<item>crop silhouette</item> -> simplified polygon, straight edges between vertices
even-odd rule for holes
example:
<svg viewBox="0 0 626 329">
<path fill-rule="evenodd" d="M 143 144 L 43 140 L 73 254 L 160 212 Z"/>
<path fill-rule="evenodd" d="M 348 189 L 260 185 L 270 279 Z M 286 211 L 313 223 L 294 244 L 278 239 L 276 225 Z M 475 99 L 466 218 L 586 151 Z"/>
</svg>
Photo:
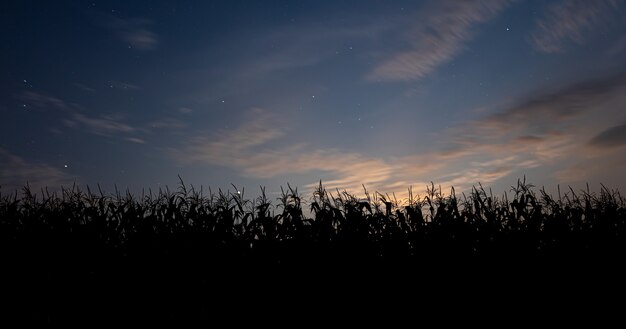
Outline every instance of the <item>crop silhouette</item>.
<svg viewBox="0 0 626 329">
<path fill-rule="evenodd" d="M 590 264 L 619 263 L 625 254 L 626 201 L 619 193 L 603 186 L 599 193 L 567 191 L 555 198 L 522 180 L 502 197 L 495 197 L 480 185 L 468 195 L 457 196 L 453 188 L 448 196 L 432 183 L 422 198 L 409 189 L 408 199 L 399 201 L 393 196 L 364 191 L 366 197 L 362 199 L 344 191 L 329 191 L 320 183 L 310 199 L 306 199 L 292 186 L 282 189 L 275 205 L 262 188 L 258 199 L 245 199 L 244 190 L 208 192 L 187 187 L 182 181 L 176 191 L 164 190 L 135 197 L 128 192 L 109 195 L 80 190 L 76 185 L 57 194 L 44 191 L 36 195 L 26 186 L 21 193 L 0 194 L 0 235 L 5 282 L 19 287 L 21 297 L 30 293 L 49 297 L 13 303 L 33 321 L 58 323 L 81 318 L 115 319 L 136 309 L 134 298 L 120 297 L 137 294 L 156 322 L 176 316 L 177 322 L 202 306 L 182 304 L 174 297 L 162 303 L 150 303 L 150 296 L 162 296 L 184 290 L 225 298 L 252 291 L 258 296 L 310 285 L 332 282 L 350 282 L 379 269 L 401 269 L 429 275 L 448 273 L 467 275 L 482 268 L 513 265 L 532 271 L 546 265 Z M 72 307 L 58 306 L 54 296 L 69 295 L 76 300 Z M 117 300 L 97 309 L 91 306 L 108 298 Z"/>
</svg>

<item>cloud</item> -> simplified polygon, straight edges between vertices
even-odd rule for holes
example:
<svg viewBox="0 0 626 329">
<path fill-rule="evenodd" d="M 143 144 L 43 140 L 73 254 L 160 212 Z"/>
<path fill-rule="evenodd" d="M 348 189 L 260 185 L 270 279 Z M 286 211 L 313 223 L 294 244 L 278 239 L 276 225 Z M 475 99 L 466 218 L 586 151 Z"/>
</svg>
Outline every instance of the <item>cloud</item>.
<svg viewBox="0 0 626 329">
<path fill-rule="evenodd" d="M 90 92 L 95 92 L 95 89 L 81 83 L 75 82 L 77 83 L 73 83 L 72 85 L 79 89 L 83 91 Z"/>
<path fill-rule="evenodd" d="M 483 118 L 466 123 L 466 127 L 456 127 L 447 133 L 454 136 L 448 148 L 453 150 L 448 157 L 452 161 L 480 158 L 481 162 L 469 162 L 468 168 L 489 168 L 496 171 L 525 172 L 532 168 L 543 167 L 553 179 L 593 181 L 610 171 L 615 175 L 620 175 L 611 164 L 620 158 L 620 152 L 612 148 L 626 144 L 626 125 L 614 126 L 608 129 L 616 121 L 626 121 L 626 114 L 622 110 L 626 97 L 626 74 L 586 81 L 564 88 L 554 92 L 534 95 L 498 112 L 487 115 Z M 597 168 L 586 173 L 580 169 L 586 166 Z M 594 136 L 593 131 L 604 131 Z"/>
<path fill-rule="evenodd" d="M 626 36 L 622 36 L 621 38 L 617 39 L 611 47 L 607 50 L 606 54 L 609 56 L 617 56 L 623 52 L 626 48 Z"/>
<path fill-rule="evenodd" d="M 622 18 L 624 13 L 622 9 L 624 2 L 623 0 L 597 0 L 593 1 L 581 0 L 564 0 L 547 8 L 546 14 L 535 22 L 536 27 L 530 36 L 530 42 L 536 50 L 546 53 L 555 53 L 564 51 L 569 43 L 583 44 L 586 39 L 586 34 L 590 31 L 600 27 L 605 27 Z"/>
<path fill-rule="evenodd" d="M 103 136 L 113 136 L 121 133 L 125 134 L 136 133 L 139 129 L 123 122 L 118 118 L 110 116 L 93 117 L 85 114 L 81 106 L 76 104 L 67 102 L 59 98 L 31 91 L 27 91 L 17 97 L 31 108 L 35 108 L 41 110 L 60 110 L 65 118 L 60 120 L 68 127 L 73 128 L 82 128 L 91 133 Z"/>
<path fill-rule="evenodd" d="M 136 131 L 137 129 L 127 124 L 121 122 L 110 117 L 101 117 L 97 118 L 88 116 L 80 113 L 73 114 L 73 120 L 68 121 L 68 125 L 73 126 L 71 125 L 77 124 L 85 128 L 89 131 L 95 134 L 108 136 L 113 134 L 124 133 L 131 133 Z"/>
<path fill-rule="evenodd" d="M 47 109 L 51 109 L 49 108 L 60 110 L 69 110 L 71 106 L 61 99 L 40 93 L 32 91 L 25 91 L 18 96 L 18 99 L 23 102 L 28 104 L 30 108 Z"/>
<path fill-rule="evenodd" d="M 104 26 L 115 33 L 117 37 L 130 46 L 137 49 L 146 50 L 155 50 L 159 42 L 159 36 L 148 28 L 154 23 L 147 19 L 137 17 L 135 18 L 124 19 L 112 16 L 109 16 L 102 20 Z"/>
<path fill-rule="evenodd" d="M 590 183 L 594 184 L 603 183 L 612 188 L 617 188 L 622 191 L 625 187 L 623 179 L 623 172 L 626 165 L 626 152 L 616 150 L 608 156 L 605 154 L 601 156 L 594 155 L 579 159 L 570 165 L 561 168 L 555 172 L 555 178 L 558 183 L 578 184 L 581 186 L 586 183 Z"/>
<path fill-rule="evenodd" d="M 607 129 L 602 132 L 590 140 L 589 144 L 593 146 L 608 148 L 617 147 L 621 146 L 626 145 L 626 125 L 619 125 Z"/>
<path fill-rule="evenodd" d="M 96 135 L 110 137 L 121 137 L 132 142 L 142 144 L 146 143 L 145 139 L 139 137 L 136 135 L 150 133 L 156 130 L 179 130 L 188 126 L 186 123 L 176 119 L 170 118 L 161 118 L 148 122 L 141 126 L 135 126 L 125 122 L 119 115 L 109 115 L 91 116 L 87 114 L 84 108 L 77 104 L 67 102 L 59 98 L 31 91 L 27 91 L 19 95 L 19 100 L 27 104 L 29 108 L 35 108 L 41 110 L 60 110 L 63 115 L 60 120 L 66 127 L 83 130 Z M 128 89 L 137 89 L 137 86 L 130 84 L 121 82 L 109 81 L 117 87 Z M 52 132 L 59 133 L 62 131 L 56 128 L 52 128 Z"/>
<path fill-rule="evenodd" d="M 540 143 L 544 141 L 545 141 L 545 137 L 540 137 L 532 135 L 528 135 L 524 136 L 520 136 L 515 139 L 516 142 L 522 144 L 531 144 Z"/>
<path fill-rule="evenodd" d="M 410 81 L 422 79 L 441 65 L 453 58 L 461 52 L 464 46 L 473 36 L 473 28 L 477 25 L 490 20 L 503 10 L 512 1 L 506 0 L 490 0 L 486 1 L 441 1 L 426 10 L 415 25 L 411 27 L 406 40 L 407 49 L 390 55 L 385 59 L 366 77 L 370 80 Z"/>
<path fill-rule="evenodd" d="M 545 93 L 532 96 L 516 105 L 497 113 L 492 114 L 473 123 L 475 126 L 485 131 L 495 130 L 504 131 L 518 130 L 521 128 L 528 129 L 528 134 L 537 137 L 533 132 L 544 133 L 562 128 L 566 123 L 599 107 L 626 88 L 626 75 L 621 74 L 609 77 L 587 81 L 550 93 Z"/>
<path fill-rule="evenodd" d="M 316 76 L 325 70 L 307 71 L 316 66 L 329 63 L 336 63 L 350 58 L 356 61 L 369 59 L 374 44 L 383 40 L 385 35 L 391 32 L 398 25 L 395 21 L 373 19 L 355 12 L 350 14 L 348 19 L 345 14 L 331 13 L 321 22 L 319 18 L 298 20 L 289 24 L 260 30 L 250 35 L 245 44 L 236 38 L 226 42 L 220 52 L 230 59 L 218 66 L 210 65 L 204 68 L 180 71 L 178 79 L 184 80 L 197 79 L 197 83 L 189 90 L 189 94 L 181 96 L 181 103 L 192 99 L 201 100 L 204 104 L 239 98 L 241 93 L 251 94 L 263 92 L 264 97 L 273 98 L 273 104 L 278 97 L 284 98 L 285 88 L 269 88 L 287 75 L 290 83 L 292 98 L 303 91 L 308 97 L 326 88 L 314 81 Z M 207 48 L 202 56 L 209 58 L 216 56 L 215 48 Z M 241 51 L 244 49 L 255 49 L 255 52 Z M 305 88 L 296 88 L 303 83 L 307 84 Z M 307 77 L 306 82 L 302 82 L 303 77 Z M 267 84 L 258 82 L 267 80 Z"/>
<path fill-rule="evenodd" d="M 125 40 L 129 42 L 133 47 L 140 49 L 152 49 L 156 48 L 158 41 L 157 35 L 155 33 L 148 30 L 144 28 L 140 28 L 125 32 L 124 36 Z"/>
<path fill-rule="evenodd" d="M 380 159 L 370 158 L 354 152 L 343 152 L 333 149 L 313 149 L 306 145 L 300 144 L 279 147 L 274 144 L 286 135 L 287 131 L 277 123 L 277 119 L 269 112 L 259 109 L 253 109 L 244 116 L 253 119 L 232 130 L 219 132 L 208 136 L 203 134 L 196 136 L 185 142 L 183 148 L 176 150 L 170 150 L 170 155 L 180 162 L 188 163 L 193 162 L 200 162 L 212 165 L 224 166 L 237 169 L 244 175 L 257 178 L 269 178 L 281 175 L 303 173 L 318 170 L 333 174 L 336 179 L 326 183 L 333 185 L 340 185 L 345 188 L 360 187 L 362 183 L 371 184 L 383 182 L 388 179 L 390 174 L 393 170 L 392 166 Z"/>
<path fill-rule="evenodd" d="M 151 129 L 181 129 L 186 127 L 187 125 L 183 122 L 179 120 L 170 118 L 166 118 L 154 121 L 148 123 L 148 128 Z"/>
<path fill-rule="evenodd" d="M 112 88 L 124 90 L 139 90 L 142 88 L 141 87 L 135 84 L 130 83 L 121 81 L 108 81 L 107 84 L 109 88 Z"/>
<path fill-rule="evenodd" d="M 221 131 L 215 135 L 209 136 L 202 134 L 191 138 L 186 144 L 188 145 L 182 153 L 176 151 L 176 158 L 181 161 L 186 162 L 200 161 L 220 165 L 232 165 L 241 166 L 243 162 L 242 153 L 247 150 L 256 146 L 262 145 L 284 135 L 284 130 L 274 126 L 270 123 L 275 119 L 272 115 L 261 109 L 251 109 L 245 116 L 255 118 L 245 123 L 233 130 Z"/>
<path fill-rule="evenodd" d="M 275 30 L 263 35 L 253 42 L 250 47 L 265 49 L 269 45 L 275 45 L 270 52 L 255 55 L 253 60 L 241 70 L 246 75 L 263 75 L 311 66 L 330 59 L 343 52 L 351 51 L 351 46 L 346 45 L 346 39 L 355 44 L 365 40 L 375 39 L 391 28 L 391 24 L 383 22 L 355 25 L 347 25 L 341 20 L 331 20 L 322 25 L 317 22 L 313 25 L 306 25 L 295 28 Z"/>
<path fill-rule="evenodd" d="M 140 144 L 144 144 L 146 143 L 145 140 L 139 138 L 133 137 L 129 137 L 125 139 L 127 140 L 134 143 Z"/>
<path fill-rule="evenodd" d="M 11 192 L 17 189 L 21 189 L 27 183 L 35 191 L 45 187 L 49 187 L 53 190 L 58 188 L 62 185 L 67 185 L 74 182 L 76 178 L 55 167 L 46 164 L 36 163 L 31 163 L 20 157 L 11 153 L 4 149 L 0 148 L 0 185 L 3 193 Z"/>
<path fill-rule="evenodd" d="M 608 166 L 621 153 L 603 145 L 626 145 L 625 126 L 613 127 L 615 121 L 626 122 L 626 114 L 622 110 L 626 97 L 626 74 L 586 81 L 550 92 L 542 91 L 521 99 L 497 112 L 487 113 L 481 118 L 464 122 L 443 132 L 429 151 L 401 156 L 378 157 L 375 153 L 359 152 L 344 145 L 340 147 L 319 145 L 294 140 L 288 124 L 267 110 L 255 109 L 246 113 L 242 124 L 232 129 L 212 132 L 198 132 L 181 141 L 181 147 L 169 151 L 169 155 L 180 163 L 197 163 L 231 168 L 243 176 L 262 179 L 314 173 L 330 189 L 339 188 L 358 195 L 362 193 L 361 183 L 371 190 L 395 192 L 399 197 L 406 197 L 405 189 L 409 186 L 424 187 L 431 181 L 441 184 L 444 189 L 455 186 L 460 192 L 479 182 L 486 184 L 508 184 L 533 169 L 542 168 L 536 172 L 547 172 L 548 178 L 576 177 L 572 174 L 574 169 L 592 165 L 598 175 L 609 170 L 616 174 L 615 167 Z M 581 179 L 593 181 L 601 176 L 585 175 Z M 317 179 L 304 186 L 309 189 L 316 188 Z M 594 131 L 607 131 L 594 137 Z"/>
<path fill-rule="evenodd" d="M 90 132 L 101 135 L 106 135 L 118 133 L 129 133 L 137 131 L 137 129 L 114 118 L 105 116 L 97 118 L 89 116 L 80 112 L 80 106 L 69 103 L 59 98 L 31 91 L 28 91 L 21 94 L 19 99 L 27 103 L 32 107 L 45 110 L 50 109 L 56 109 L 61 110 L 69 116 L 63 120 L 68 127 L 82 127 L 87 128 Z"/>
<path fill-rule="evenodd" d="M 411 156 L 382 158 L 351 151 L 347 151 L 335 148 L 322 148 L 304 143 L 284 146 L 281 142 L 288 140 L 289 134 L 271 113 L 260 109 L 254 109 L 245 115 L 246 118 L 254 118 L 231 130 L 208 134 L 201 133 L 183 142 L 181 148 L 169 151 L 169 156 L 181 163 L 202 163 L 227 167 L 238 171 L 245 176 L 262 179 L 314 172 L 321 172 L 318 177 L 323 180 L 326 187 L 331 189 L 340 188 L 352 193 L 362 193 L 362 184 L 373 190 L 398 192 L 402 195 L 403 191 L 397 191 L 400 185 L 404 189 L 410 185 L 425 186 L 428 180 L 419 180 L 426 178 L 442 178 L 444 186 L 447 182 L 441 173 L 446 166 L 443 156 L 436 154 L 415 155 Z M 487 169 L 478 168 L 473 171 L 472 177 L 487 183 L 498 176 Z M 304 187 L 311 189 L 316 188 L 317 180 Z"/>
</svg>

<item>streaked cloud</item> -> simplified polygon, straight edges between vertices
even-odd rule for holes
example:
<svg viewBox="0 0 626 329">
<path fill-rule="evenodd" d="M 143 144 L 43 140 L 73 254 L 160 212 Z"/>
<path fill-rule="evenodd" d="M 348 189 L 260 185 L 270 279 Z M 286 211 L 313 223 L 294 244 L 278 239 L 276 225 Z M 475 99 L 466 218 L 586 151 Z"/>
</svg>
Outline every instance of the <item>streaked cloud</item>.
<svg viewBox="0 0 626 329">
<path fill-rule="evenodd" d="M 374 184 L 386 181 L 390 176 L 394 168 L 386 162 L 380 159 L 370 158 L 354 152 L 343 152 L 333 149 L 316 149 L 304 144 L 298 144 L 279 147 L 275 144 L 278 140 L 287 136 L 288 132 L 280 127 L 273 115 L 265 110 L 253 109 L 244 116 L 252 119 L 229 131 L 220 131 L 214 134 L 200 134 L 183 143 L 185 147 L 170 151 L 170 155 L 179 162 L 199 162 L 238 169 L 242 175 L 257 178 L 269 178 L 287 174 L 305 173 L 314 170 L 318 170 L 330 173 L 335 179 L 326 183 L 333 185 L 339 185 L 345 188 L 359 187 L 363 184 Z"/>
<path fill-rule="evenodd" d="M 317 22 L 313 25 L 307 23 L 295 28 L 275 30 L 261 36 L 250 46 L 263 49 L 272 44 L 272 51 L 261 54 L 256 54 L 250 62 L 240 70 L 246 76 L 253 75 L 263 75 L 315 65 L 341 54 L 357 51 L 351 44 L 358 44 L 368 40 L 377 39 L 394 26 L 390 23 L 384 22 L 371 22 L 367 24 L 347 24 L 341 20 L 331 20 L 322 25 Z M 346 40 L 351 40 L 351 43 L 346 44 Z"/>
<path fill-rule="evenodd" d="M 589 141 L 590 145 L 599 147 L 610 148 L 622 146 L 626 145 L 626 125 L 619 125 L 607 129 L 602 132 Z"/>
<path fill-rule="evenodd" d="M 136 131 L 136 128 L 113 118 L 104 116 L 102 117 L 92 117 L 79 113 L 75 113 L 68 124 L 72 127 L 75 123 L 85 128 L 90 132 L 101 135 L 107 135 L 121 133 L 131 133 Z"/>
<path fill-rule="evenodd" d="M 523 129 L 530 135 L 538 137 L 534 132 L 543 133 L 560 129 L 571 120 L 592 111 L 617 95 L 626 88 L 626 75 L 617 75 L 586 81 L 549 93 L 538 93 L 503 111 L 495 113 L 474 122 L 475 126 L 485 131 L 498 130 L 502 132 Z"/>
<path fill-rule="evenodd" d="M 264 96 L 275 91 L 275 98 L 284 97 L 284 88 L 272 88 L 269 92 L 267 83 L 283 83 L 287 77 L 289 87 L 296 92 L 302 91 L 296 88 L 302 84 L 299 79 L 312 73 L 305 71 L 314 67 L 332 66 L 351 57 L 355 62 L 370 61 L 373 50 L 384 40 L 386 35 L 393 33 L 398 26 L 397 22 L 386 20 L 375 20 L 369 15 L 364 15 L 357 12 L 348 15 L 355 15 L 348 18 L 344 15 L 331 14 L 323 19 L 304 20 L 291 23 L 287 26 L 279 26 L 258 30 L 250 36 L 245 44 L 235 39 L 220 45 L 222 56 L 230 59 L 219 66 L 204 61 L 197 69 L 180 71 L 179 79 L 186 81 L 191 77 L 200 77 L 197 84 L 190 86 L 188 95 L 181 96 L 180 102 L 184 103 L 191 99 L 201 100 L 206 104 L 240 97 L 242 91 L 246 94 L 256 93 L 259 89 L 263 90 Z M 308 81 L 315 81 L 314 86 L 305 87 L 309 97 L 313 93 L 326 88 L 317 82 L 317 78 L 309 76 Z M 214 58 L 216 53 L 215 48 L 206 48 L 202 58 Z M 354 78 L 361 79 L 360 74 L 355 73 Z M 246 51 L 253 48 L 254 52 Z M 199 107 L 193 110 L 200 111 Z"/>
<path fill-rule="evenodd" d="M 564 51 L 570 43 L 583 44 L 587 39 L 591 30 L 608 26 L 613 22 L 623 19 L 625 0 L 596 0 L 592 1 L 582 0 L 563 0 L 547 8 L 544 15 L 535 22 L 536 27 L 530 36 L 531 43 L 536 50 L 546 53 L 555 53 Z"/>
<path fill-rule="evenodd" d="M 257 146 L 262 145 L 284 135 L 284 130 L 272 125 L 273 116 L 264 110 L 258 109 L 252 109 L 245 116 L 255 118 L 247 122 L 232 130 L 220 131 L 215 134 L 199 134 L 190 138 L 185 144 L 187 145 L 182 154 L 178 150 L 172 151 L 178 161 L 193 162 L 197 161 L 226 166 L 232 165 L 243 167 L 246 160 L 242 156 L 245 151 Z"/>
<path fill-rule="evenodd" d="M 114 32 L 116 36 L 133 48 L 144 50 L 155 50 L 159 43 L 159 36 L 149 28 L 154 24 L 151 20 L 139 17 L 123 19 L 118 17 L 109 16 L 103 19 L 103 25 L 107 28 Z"/>
<path fill-rule="evenodd" d="M 170 118 L 164 118 L 162 119 L 156 120 L 148 123 L 147 126 L 148 129 L 181 129 L 187 127 L 187 124 L 182 121 L 176 119 Z"/>
<path fill-rule="evenodd" d="M 92 134 L 109 137 L 122 137 L 131 142 L 142 144 L 146 143 L 145 139 L 140 137 L 140 135 L 157 131 L 158 129 L 161 133 L 165 130 L 179 130 L 188 126 L 186 123 L 180 120 L 172 118 L 159 118 L 140 125 L 134 125 L 127 122 L 123 116 L 111 114 L 101 114 L 98 116 L 90 116 L 85 109 L 78 104 L 68 102 L 60 98 L 32 91 L 27 91 L 19 95 L 18 99 L 26 104 L 28 108 L 33 108 L 41 110 L 59 110 L 62 114 L 59 119 L 67 128 L 80 129 Z M 109 81 L 108 84 L 114 84 L 116 88 L 133 89 L 141 88 L 133 84 L 116 81 Z M 53 130 L 57 133 L 62 132 L 57 127 Z"/>
<path fill-rule="evenodd" d="M 626 50 L 626 36 L 624 36 L 615 41 L 614 43 L 606 52 L 608 56 L 617 56 Z"/>
<path fill-rule="evenodd" d="M 169 150 L 170 157 L 180 163 L 195 163 L 227 167 L 246 177 L 265 179 L 315 172 L 329 190 L 337 188 L 361 195 L 363 183 L 368 189 L 384 192 L 394 192 L 399 198 L 406 197 L 406 187 L 411 186 L 421 189 L 433 180 L 446 189 L 455 186 L 458 191 L 468 190 L 475 183 L 492 184 L 505 179 L 509 183 L 533 168 L 545 168 L 553 178 L 566 177 L 564 168 L 574 168 L 589 161 L 610 163 L 617 153 L 605 153 L 592 156 L 590 152 L 582 152 L 588 145 L 594 127 L 604 124 L 597 120 L 590 126 L 590 116 L 603 116 L 605 123 L 613 121 L 620 114 L 612 104 L 621 102 L 625 96 L 626 84 L 620 76 L 586 82 L 550 93 L 522 100 L 498 112 L 486 115 L 481 119 L 465 122 L 443 133 L 441 143 L 431 151 L 413 155 L 384 157 L 347 149 L 343 146 L 329 147 L 293 141 L 287 125 L 269 111 L 254 109 L 245 114 L 243 124 L 228 130 L 222 130 L 211 133 L 200 132 L 180 142 L 181 147 Z M 316 179 L 303 187 L 313 190 L 317 185 Z M 559 167 L 550 171 L 551 166 Z M 589 179 L 594 177 L 580 176 Z"/>
<path fill-rule="evenodd" d="M 623 191 L 624 182 L 621 176 L 626 165 L 626 152 L 615 150 L 608 155 L 606 154 L 601 155 L 593 154 L 580 154 L 578 159 L 567 165 L 560 168 L 555 172 L 555 181 L 562 183 L 577 183 L 579 184 L 592 183 L 596 184 L 603 183 L 611 188 L 618 188 Z"/>
<path fill-rule="evenodd" d="M 26 91 L 21 93 L 18 97 L 18 99 L 26 104 L 31 108 L 46 109 L 69 110 L 71 106 L 59 98 L 33 91 Z"/>
<path fill-rule="evenodd" d="M 430 179 L 436 179 L 447 187 L 452 181 L 463 187 L 468 187 L 467 180 L 462 182 L 458 177 L 468 177 L 468 171 L 459 172 L 456 180 L 448 176 L 449 161 L 444 161 L 444 156 L 437 153 L 396 157 L 382 158 L 353 151 L 347 151 L 337 148 L 323 148 L 305 143 L 283 145 L 279 143 L 288 139 L 290 132 L 282 128 L 271 113 L 260 109 L 254 109 L 245 117 L 254 118 L 229 131 L 219 131 L 212 134 L 200 133 L 181 143 L 182 147 L 169 150 L 169 156 L 180 163 L 201 163 L 226 167 L 234 169 L 244 176 L 262 179 L 313 172 L 321 172 L 319 178 L 323 180 L 326 187 L 331 189 L 338 188 L 353 193 L 362 193 L 362 184 L 373 190 L 395 192 L 401 197 L 408 186 L 425 186 Z M 506 163 L 500 163 L 500 172 L 478 163 L 471 171 L 471 177 L 479 181 L 488 183 L 506 174 Z M 317 180 L 304 187 L 311 189 L 316 187 Z"/>
<path fill-rule="evenodd" d="M 454 151 L 447 157 L 453 161 L 475 158 L 486 159 L 481 162 L 468 163 L 470 168 L 484 167 L 493 170 L 507 170 L 511 173 L 524 172 L 531 168 L 542 167 L 555 180 L 559 179 L 562 183 L 575 181 L 595 179 L 607 172 L 616 172 L 610 165 L 622 157 L 618 151 L 613 149 L 626 144 L 626 125 L 615 126 L 614 121 L 626 122 L 626 115 L 622 108 L 626 98 L 626 75 L 618 75 L 583 82 L 551 93 L 538 94 L 505 109 L 468 123 L 467 127 L 456 127 L 448 133 L 455 135 L 452 141 Z M 583 175 L 576 175 L 585 165 L 596 168 L 593 175 L 590 171 Z M 559 166 L 555 171 L 550 171 L 549 166 Z"/>
<path fill-rule="evenodd" d="M 76 82 L 72 85 L 79 89 L 83 91 L 90 92 L 94 92 L 95 90 L 95 89 L 86 85 L 81 83 Z"/>
<path fill-rule="evenodd" d="M 60 117 L 65 126 L 72 128 L 83 128 L 89 132 L 100 135 L 109 135 L 119 133 L 131 133 L 137 131 L 137 129 L 129 125 L 122 122 L 118 119 L 110 116 L 92 117 L 83 113 L 84 111 L 79 105 L 68 102 L 60 98 L 33 91 L 25 91 L 17 98 L 27 104 L 28 107 L 43 110 L 59 110 L 62 115 Z"/>
<path fill-rule="evenodd" d="M 139 138 L 133 137 L 127 137 L 126 140 L 127 140 L 134 143 L 140 144 L 144 144 L 146 143 L 145 140 Z"/>
<path fill-rule="evenodd" d="M 20 189 L 28 183 L 35 193 L 41 188 L 48 187 L 52 190 L 58 189 L 62 185 L 68 185 L 74 183 L 76 178 L 64 172 L 59 168 L 47 164 L 30 162 L 4 149 L 0 148 L 0 184 L 2 193 L 10 193 Z"/>
<path fill-rule="evenodd" d="M 112 80 L 114 81 L 107 81 L 107 87 L 112 88 L 123 90 L 139 90 L 142 88 L 141 87 L 135 84 L 127 82 L 122 81 L 118 81 Z"/>
<path fill-rule="evenodd" d="M 367 77 L 371 80 L 386 80 L 409 81 L 422 79 L 441 65 L 447 62 L 456 56 L 463 50 L 464 46 L 474 35 L 476 26 L 492 19 L 513 1 L 507 0 L 489 0 L 487 1 L 440 1 L 423 11 L 416 19 L 417 23 L 410 27 L 405 39 L 405 50 L 390 54 L 377 65 Z"/>
</svg>

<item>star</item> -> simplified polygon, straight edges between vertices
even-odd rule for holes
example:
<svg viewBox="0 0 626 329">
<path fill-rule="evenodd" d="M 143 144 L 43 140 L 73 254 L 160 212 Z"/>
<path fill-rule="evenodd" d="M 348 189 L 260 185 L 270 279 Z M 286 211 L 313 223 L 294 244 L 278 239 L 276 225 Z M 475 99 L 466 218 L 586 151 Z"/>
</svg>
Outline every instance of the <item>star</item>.
<svg viewBox="0 0 626 329">
<path fill-rule="evenodd" d="M 510 31 L 510 27 L 509 29 L 507 26 L 506 31 Z"/>
<path fill-rule="evenodd" d="M 66 164 L 65 163 L 64 168 L 68 168 L 68 165 Z"/>
</svg>

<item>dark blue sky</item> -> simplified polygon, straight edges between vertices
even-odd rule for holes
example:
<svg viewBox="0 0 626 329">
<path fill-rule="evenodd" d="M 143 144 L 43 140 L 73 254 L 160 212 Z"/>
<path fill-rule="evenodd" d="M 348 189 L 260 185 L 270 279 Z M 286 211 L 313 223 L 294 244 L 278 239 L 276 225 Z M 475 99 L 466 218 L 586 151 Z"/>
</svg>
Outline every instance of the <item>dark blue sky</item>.
<svg viewBox="0 0 626 329">
<path fill-rule="evenodd" d="M 0 186 L 6 191 L 28 183 L 33 186 L 72 184 L 128 187 L 132 190 L 177 184 L 177 174 L 195 185 L 229 188 L 230 183 L 252 189 L 264 184 L 272 192 L 288 182 L 306 189 L 321 179 L 329 185 L 359 192 L 361 184 L 385 192 L 403 192 L 410 184 L 420 189 L 431 181 L 464 189 L 479 182 L 502 192 L 524 175 L 537 186 L 604 184 L 626 189 L 626 20 L 626 1 L 458 1 L 426 1 L 9 1 L 2 10 L 0 92 Z"/>
</svg>

